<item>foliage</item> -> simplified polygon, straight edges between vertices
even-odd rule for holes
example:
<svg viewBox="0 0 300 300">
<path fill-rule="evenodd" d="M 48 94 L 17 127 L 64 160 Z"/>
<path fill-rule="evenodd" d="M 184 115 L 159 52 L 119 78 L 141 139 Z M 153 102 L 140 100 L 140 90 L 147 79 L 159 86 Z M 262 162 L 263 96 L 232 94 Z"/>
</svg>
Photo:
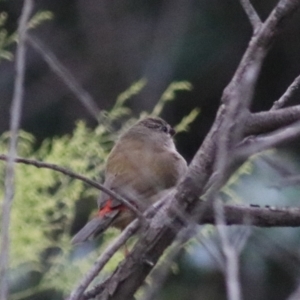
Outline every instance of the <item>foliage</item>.
<svg viewBox="0 0 300 300">
<path fill-rule="evenodd" d="M 29 285 L 24 289 L 14 294 L 14 299 L 22 299 L 25 295 L 49 288 L 54 288 L 65 292 L 69 291 L 88 269 L 112 236 L 116 235 L 116 230 L 110 230 L 103 239 L 99 248 L 94 244 L 89 243 L 73 248 L 70 243 L 72 227 L 76 216 L 76 203 L 80 198 L 82 202 L 97 198 L 99 191 L 85 184 L 81 181 L 72 179 L 60 173 L 47 169 L 38 169 L 33 166 L 18 164 L 16 168 L 16 192 L 12 211 L 11 234 L 11 264 L 12 268 L 11 285 L 13 289 L 21 279 L 19 275 L 21 268 L 25 273 L 34 271 L 39 273 L 41 278 L 38 285 Z M 33 136 L 25 132 L 20 132 L 18 154 L 23 157 L 35 159 L 60 165 L 94 180 L 101 181 L 103 174 L 106 158 L 117 136 L 126 128 L 138 119 L 133 117 L 131 111 L 126 105 L 126 101 L 141 90 L 146 84 L 145 80 L 140 80 L 119 96 L 113 108 L 109 111 L 102 112 L 101 117 L 102 122 L 94 129 L 89 128 L 83 121 L 78 121 L 72 134 L 45 140 L 37 150 L 33 150 L 35 141 Z M 171 97 L 162 97 L 151 115 L 156 115 L 161 112 L 167 101 L 174 100 L 175 92 L 185 86 L 179 83 L 169 85 L 168 92 Z M 0 152 L 6 152 L 9 135 L 7 132 L 0 137 Z M 184 131 L 197 114 L 192 113 L 192 118 L 184 118 L 179 126 L 179 131 Z M 111 270 L 124 255 L 118 252 L 107 267 L 107 272 Z M 5 164 L 0 164 L 1 182 L 4 186 L 4 172 Z M 144 117 L 148 113 L 142 112 L 140 116 Z M 3 190 L 0 190 L 1 195 L 3 199 Z"/>
<path fill-rule="evenodd" d="M 1 12 L 0 15 L 0 61 L 3 59 L 9 60 L 13 60 L 13 54 L 10 49 L 11 46 L 18 41 L 18 39 L 17 32 L 10 33 L 5 29 L 5 25 L 7 21 L 8 16 L 6 12 Z M 33 29 L 35 28 L 44 22 L 44 21 L 52 19 L 53 16 L 51 12 L 47 11 L 38 11 L 30 20 L 28 24 L 29 29 Z"/>
</svg>

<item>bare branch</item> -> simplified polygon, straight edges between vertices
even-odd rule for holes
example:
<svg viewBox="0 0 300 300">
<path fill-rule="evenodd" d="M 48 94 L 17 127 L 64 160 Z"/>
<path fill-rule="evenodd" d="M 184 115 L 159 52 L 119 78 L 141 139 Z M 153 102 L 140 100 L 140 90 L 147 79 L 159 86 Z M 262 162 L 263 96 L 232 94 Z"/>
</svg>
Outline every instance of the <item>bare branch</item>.
<svg viewBox="0 0 300 300">
<path fill-rule="evenodd" d="M 30 165 L 34 166 L 38 168 L 44 168 L 53 170 L 59 172 L 68 176 L 82 181 L 95 188 L 104 192 L 126 206 L 129 209 L 139 218 L 144 222 L 146 221 L 145 218 L 140 210 L 130 203 L 129 201 L 122 197 L 118 194 L 93 180 L 79 174 L 72 172 L 72 171 L 54 164 L 39 161 L 31 159 L 21 158 L 14 158 L 14 162 L 19 163 Z M 0 159 L 5 161 L 9 158 L 5 155 L 0 155 Z"/>
<path fill-rule="evenodd" d="M 243 140 L 233 151 L 232 156 L 233 159 L 229 160 L 224 177 L 226 179 L 245 161 L 252 155 L 261 152 L 270 148 L 275 147 L 300 137 L 300 120 L 291 125 L 275 131 L 269 134 L 256 137 L 248 137 Z"/>
<path fill-rule="evenodd" d="M 19 40 L 16 51 L 16 60 L 15 67 L 16 75 L 11 109 L 10 124 L 10 130 L 11 134 L 9 146 L 8 159 L 6 167 L 5 182 L 5 194 L 2 209 L 1 234 L 0 272 L 0 299 L 4 300 L 8 299 L 8 279 L 9 257 L 9 247 L 10 241 L 9 237 L 10 217 L 14 193 L 14 180 L 15 176 L 14 165 L 14 160 L 17 154 L 18 131 L 20 122 L 24 88 L 25 66 L 26 47 L 25 43 L 27 35 L 27 24 L 33 8 L 33 0 L 26 0 L 24 3 L 18 27 L 18 34 Z"/>
<path fill-rule="evenodd" d="M 245 206 L 239 205 L 224 205 L 224 214 L 225 224 L 230 225 L 240 225 L 266 227 L 300 227 L 300 208 L 296 207 L 281 208 L 269 206 L 263 207 L 256 205 Z M 211 208 L 206 211 L 204 215 L 198 223 L 203 224 L 209 223 L 210 224 L 215 224 L 216 222 L 214 212 Z"/>
<path fill-rule="evenodd" d="M 140 231 L 141 229 L 145 230 L 148 224 L 143 224 L 144 226 L 140 226 L 141 224 L 135 219 L 110 245 L 107 249 L 99 258 L 96 262 L 92 269 L 85 275 L 82 281 L 76 289 L 72 293 L 68 300 L 72 300 L 87 299 L 94 298 L 103 288 L 103 284 L 101 283 L 95 286 L 90 290 L 83 295 L 82 294 L 92 281 L 98 274 L 103 268 L 107 262 L 112 256 L 128 239 L 131 236 L 139 229 Z M 145 215 L 147 218 L 151 218 L 156 213 L 158 209 L 160 209 L 165 199 L 161 199 L 161 200 L 157 202 L 152 206 L 146 210 Z"/>
<path fill-rule="evenodd" d="M 246 139 L 236 150 L 234 155 L 235 161 L 243 160 L 256 153 L 260 152 L 269 148 L 277 146 L 285 142 L 287 142 L 300 137 L 300 120 L 291 125 L 278 130 L 270 134 L 258 137 L 251 139 Z"/>
<path fill-rule="evenodd" d="M 223 252 L 225 259 L 225 269 L 224 269 L 226 285 L 227 295 L 228 300 L 241 300 L 242 296 L 239 277 L 239 270 L 238 255 L 234 247 L 230 243 L 228 233 L 225 227 L 224 213 L 223 204 L 219 201 L 215 201 L 214 206 L 215 213 L 217 224 L 217 230 L 219 234 Z"/>
<path fill-rule="evenodd" d="M 135 233 L 139 226 L 138 220 L 136 220 L 130 224 L 107 248 L 103 253 L 96 261 L 93 267 L 83 278 L 77 288 L 73 291 L 68 300 L 79 300 L 86 289 L 93 280 L 103 268 L 108 261 L 121 246 L 125 244 L 129 237 Z M 92 295 L 92 292 L 89 292 L 89 295 Z"/>
<path fill-rule="evenodd" d="M 64 67 L 53 53 L 43 45 L 41 41 L 37 38 L 30 35 L 28 39 L 29 44 L 41 55 L 48 64 L 55 74 L 59 77 L 81 102 L 83 105 L 96 120 L 98 120 L 100 115 L 100 111 L 97 105 L 89 93 L 80 86 L 77 81 L 69 71 L 66 67 Z"/>
<path fill-rule="evenodd" d="M 163 262 L 154 270 L 152 271 L 151 275 L 150 284 L 152 285 L 147 288 L 143 297 L 142 300 L 151 300 L 155 298 L 162 287 L 170 271 L 170 267 L 173 261 L 177 259 L 181 252 L 185 243 L 197 233 L 196 224 L 192 223 L 189 226 L 180 231 L 170 250 L 167 255 L 165 255 Z"/>
<path fill-rule="evenodd" d="M 279 216 L 280 209 L 273 211 L 269 208 L 261 208 L 225 205 L 226 224 L 244 224 L 247 216 L 251 220 L 250 225 L 266 227 L 271 226 L 299 226 L 300 222 L 296 222 L 294 219 L 294 214 L 297 218 L 299 216 L 297 210 L 293 209 L 289 210 L 285 209 L 281 212 L 284 214 Z M 32 165 L 38 168 L 45 168 L 53 170 L 82 181 L 89 185 L 106 193 L 120 201 L 130 209 L 130 203 L 124 199 L 112 191 L 107 189 L 102 185 L 92 180 L 57 165 L 30 159 L 20 158 L 16 158 L 14 162 Z M 214 217 L 206 210 L 200 223 L 207 223 L 214 224 Z M 7 160 L 7 156 L 3 155 L 0 155 L 0 160 Z M 288 218 L 292 218 L 289 223 Z M 272 223 L 272 218 L 274 218 L 274 222 Z M 136 209 L 134 205 L 132 209 Z"/>
<path fill-rule="evenodd" d="M 300 105 L 296 105 L 298 106 L 294 106 L 277 110 L 266 111 L 257 113 L 250 114 L 246 120 L 245 131 L 245 136 L 250 135 L 265 133 L 272 131 L 291 124 L 299 120 L 300 118 Z"/>
<path fill-rule="evenodd" d="M 231 81 L 224 91 L 222 98 L 223 102 L 226 103 L 236 91 L 241 83 L 244 84 L 244 81 L 248 79 L 244 76 L 250 71 L 248 70 L 254 68 L 258 72 L 267 53 L 272 42 L 279 31 L 282 27 L 282 22 L 287 19 L 287 16 L 291 16 L 299 7 L 299 0 L 281 0 L 273 10 L 267 19 L 263 24 L 261 28 L 257 34 L 252 36 L 252 38 L 244 55 Z M 259 74 L 257 72 L 256 76 Z"/>
<path fill-rule="evenodd" d="M 259 30 L 260 26 L 261 28 L 262 23 L 260 18 L 250 1 L 251 0 L 240 0 L 240 2 L 252 26 L 254 34 L 255 33 Z"/>
<path fill-rule="evenodd" d="M 300 85 L 300 75 L 297 77 L 296 77 L 292 84 L 291 84 L 285 92 L 280 98 L 279 100 L 275 101 L 271 110 L 276 110 L 281 108 L 285 105 L 286 105 L 288 101 L 292 98 L 296 91 L 299 89 Z"/>
<path fill-rule="evenodd" d="M 281 0 L 271 13 L 258 32 L 254 33 L 247 49 L 231 81 L 224 90 L 222 97 L 222 101 L 225 105 L 224 109 L 224 116 L 218 133 L 217 148 L 217 154 L 215 160 L 215 175 L 225 177 L 224 171 L 228 163 L 229 151 L 234 148 L 237 143 L 241 141 L 241 137 L 245 135 L 246 127 L 244 120 L 250 116 L 249 109 L 262 63 L 268 51 L 270 42 L 275 36 L 279 29 L 279 25 L 286 15 L 292 13 L 297 7 L 297 2 L 290 0 Z M 222 177 L 217 180 L 221 183 L 223 182 Z"/>
</svg>

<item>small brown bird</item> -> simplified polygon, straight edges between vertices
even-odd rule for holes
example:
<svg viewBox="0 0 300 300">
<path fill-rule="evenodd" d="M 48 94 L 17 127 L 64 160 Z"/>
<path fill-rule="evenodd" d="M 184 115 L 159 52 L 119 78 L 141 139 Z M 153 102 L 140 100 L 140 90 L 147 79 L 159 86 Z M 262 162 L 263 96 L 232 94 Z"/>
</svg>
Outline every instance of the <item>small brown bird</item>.
<svg viewBox="0 0 300 300">
<path fill-rule="evenodd" d="M 186 173 L 187 167 L 186 161 L 176 150 L 172 137 L 175 133 L 174 129 L 167 123 L 163 120 L 159 118 L 148 117 L 139 121 L 121 135 L 112 150 L 107 160 L 104 186 L 122 196 L 142 211 L 158 200 L 177 184 L 180 178 Z M 75 244 L 83 242 L 89 238 L 100 234 L 111 225 L 121 229 L 125 228 L 136 216 L 125 206 L 102 191 L 98 201 L 98 211 L 97 216 L 87 223 L 72 239 L 72 243 Z"/>
</svg>

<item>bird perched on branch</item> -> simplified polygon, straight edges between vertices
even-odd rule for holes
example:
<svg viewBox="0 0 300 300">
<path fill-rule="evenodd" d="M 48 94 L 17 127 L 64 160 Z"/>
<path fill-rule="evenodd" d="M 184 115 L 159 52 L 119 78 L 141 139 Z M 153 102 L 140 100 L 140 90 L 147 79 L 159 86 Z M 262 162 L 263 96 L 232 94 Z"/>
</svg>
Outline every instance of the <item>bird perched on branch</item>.
<svg viewBox="0 0 300 300">
<path fill-rule="evenodd" d="M 106 165 L 104 186 L 127 200 L 142 212 L 156 201 L 161 199 L 170 189 L 176 185 L 181 177 L 186 173 L 187 165 L 183 157 L 177 152 L 172 138 L 176 131 L 166 122 L 160 118 L 148 117 L 137 122 L 123 134 L 119 138 L 108 157 Z M 98 214 L 82 228 L 72 239 L 73 244 L 81 243 L 90 238 L 100 234 L 111 225 L 121 229 L 125 228 L 136 216 L 133 212 L 122 203 L 103 192 L 98 200 Z"/>
</svg>

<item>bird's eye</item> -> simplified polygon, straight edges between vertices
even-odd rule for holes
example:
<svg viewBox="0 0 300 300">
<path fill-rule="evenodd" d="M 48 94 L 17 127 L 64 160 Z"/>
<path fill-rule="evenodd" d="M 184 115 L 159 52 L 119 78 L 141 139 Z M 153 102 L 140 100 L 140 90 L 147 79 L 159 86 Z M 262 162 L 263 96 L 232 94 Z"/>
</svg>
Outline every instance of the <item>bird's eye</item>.
<svg viewBox="0 0 300 300">
<path fill-rule="evenodd" d="M 168 129 L 167 126 L 162 126 L 162 130 L 163 132 L 168 133 Z"/>
</svg>

